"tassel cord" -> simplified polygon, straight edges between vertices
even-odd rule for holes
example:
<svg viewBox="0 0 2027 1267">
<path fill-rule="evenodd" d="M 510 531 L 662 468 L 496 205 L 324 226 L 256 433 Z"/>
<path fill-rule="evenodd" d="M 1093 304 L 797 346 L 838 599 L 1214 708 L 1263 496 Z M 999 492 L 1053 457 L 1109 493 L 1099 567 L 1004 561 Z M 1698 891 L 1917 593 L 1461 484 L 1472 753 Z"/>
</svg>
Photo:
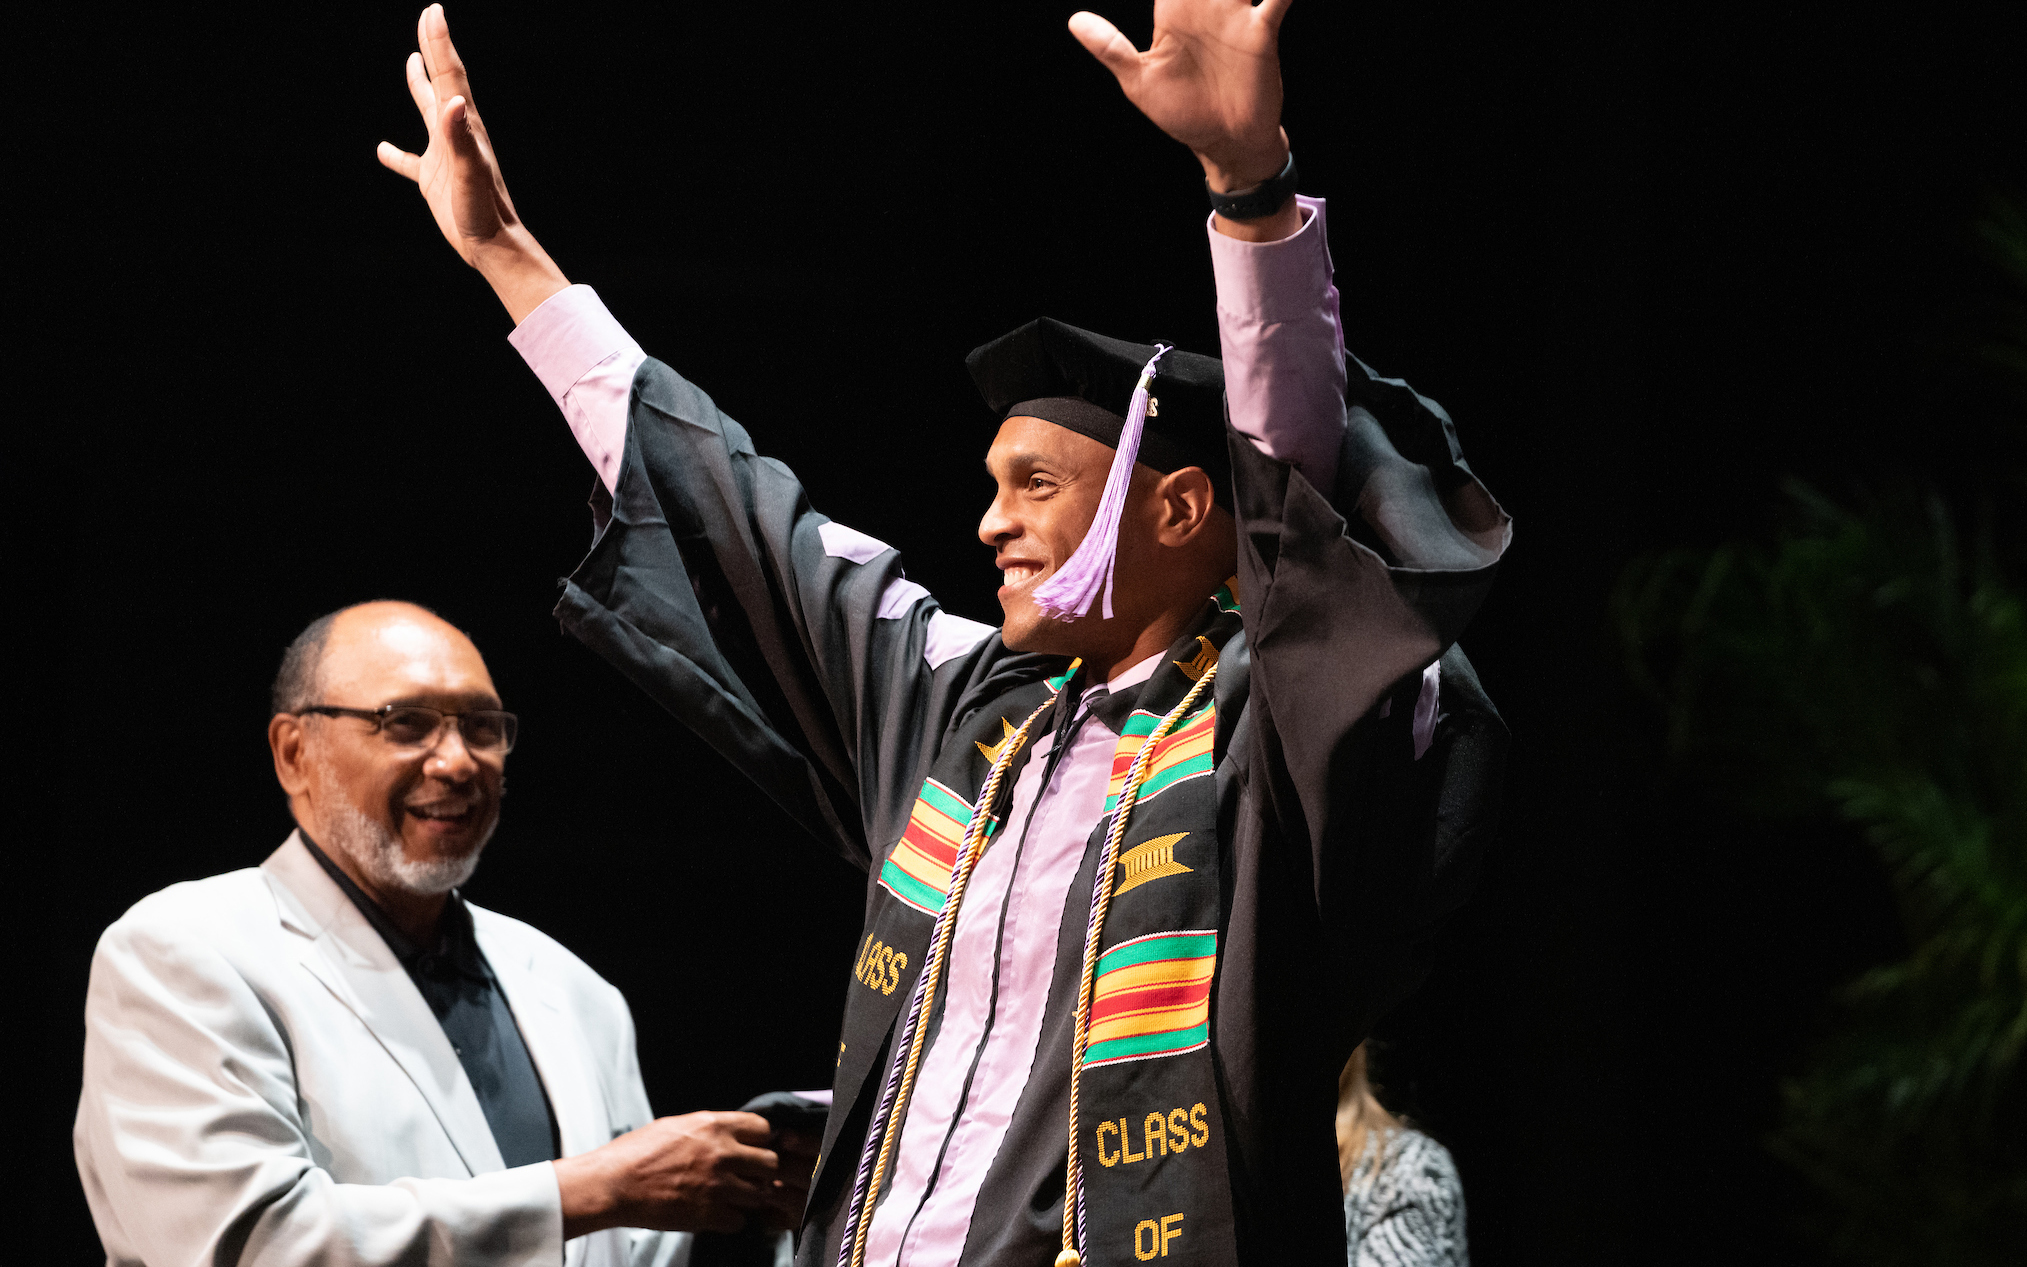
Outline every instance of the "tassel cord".
<svg viewBox="0 0 2027 1267">
<path fill-rule="evenodd" d="M 1097 511 L 1083 541 L 1056 574 L 1034 591 L 1033 598 L 1045 617 L 1068 622 L 1086 616 L 1103 588 L 1102 617 L 1112 619 L 1112 589 L 1118 550 L 1118 534 L 1149 407 L 1151 387 L 1159 360 L 1172 349 L 1170 345 L 1160 344 L 1143 369 L 1132 397 Z"/>
</svg>

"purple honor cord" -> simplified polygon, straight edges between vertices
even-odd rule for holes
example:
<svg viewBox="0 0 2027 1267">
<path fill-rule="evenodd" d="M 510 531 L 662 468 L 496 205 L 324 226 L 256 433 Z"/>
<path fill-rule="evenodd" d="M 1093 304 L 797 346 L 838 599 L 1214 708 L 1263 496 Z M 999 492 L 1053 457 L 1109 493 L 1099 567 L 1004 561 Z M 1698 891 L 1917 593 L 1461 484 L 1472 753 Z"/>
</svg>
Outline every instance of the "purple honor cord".
<svg viewBox="0 0 2027 1267">
<path fill-rule="evenodd" d="M 1045 617 L 1068 622 L 1085 616 L 1103 591 L 1102 618 L 1111 619 L 1113 581 L 1118 549 L 1118 534 L 1149 406 L 1149 389 L 1159 361 L 1172 347 L 1160 344 L 1144 368 L 1132 397 L 1099 507 L 1083 541 L 1057 573 L 1035 589 L 1033 597 Z"/>
<path fill-rule="evenodd" d="M 871 1219 L 878 1194 L 868 1191 L 883 1131 L 899 1131 L 902 1123 L 890 1121 L 915 1029 L 924 1020 L 921 1007 L 930 976 L 926 964 L 911 993 L 906 1021 L 893 1052 L 888 1074 L 862 1149 L 861 1161 L 855 1175 L 837 1267 L 852 1267 L 857 1255 L 859 1224 Z M 932 957 L 936 947 L 932 936 Z"/>
</svg>

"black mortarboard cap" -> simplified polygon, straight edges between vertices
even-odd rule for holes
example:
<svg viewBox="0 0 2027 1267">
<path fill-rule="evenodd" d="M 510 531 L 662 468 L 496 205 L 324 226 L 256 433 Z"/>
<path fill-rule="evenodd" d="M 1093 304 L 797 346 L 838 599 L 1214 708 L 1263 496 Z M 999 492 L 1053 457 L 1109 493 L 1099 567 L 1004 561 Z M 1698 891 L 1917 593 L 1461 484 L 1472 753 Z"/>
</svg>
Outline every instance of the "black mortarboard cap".
<svg viewBox="0 0 2027 1267">
<path fill-rule="evenodd" d="M 998 418 L 1032 415 L 1117 448 L 1134 390 L 1156 347 L 1111 338 L 1042 317 L 972 351 L 965 362 L 988 407 Z M 1163 473 L 1189 466 L 1201 467 L 1211 476 L 1220 503 L 1229 506 L 1222 364 L 1216 358 L 1175 350 L 1162 357 L 1149 390 L 1152 401 L 1136 459 Z"/>
<path fill-rule="evenodd" d="M 1001 417 L 1033 416 L 1096 439 L 1114 450 L 1102 495 L 1082 541 L 1065 562 L 1033 591 L 1033 599 L 1043 615 L 1066 622 L 1084 618 L 1101 598 L 1102 617 L 1110 620 L 1122 519 L 1137 461 L 1165 473 L 1194 465 L 1209 475 L 1216 503 L 1231 509 L 1230 475 L 1226 448 L 1222 366 L 1216 359 L 1177 351 L 1171 344 L 1139 345 L 1103 336 L 1043 317 L 970 353 L 966 362 L 988 406 Z"/>
</svg>

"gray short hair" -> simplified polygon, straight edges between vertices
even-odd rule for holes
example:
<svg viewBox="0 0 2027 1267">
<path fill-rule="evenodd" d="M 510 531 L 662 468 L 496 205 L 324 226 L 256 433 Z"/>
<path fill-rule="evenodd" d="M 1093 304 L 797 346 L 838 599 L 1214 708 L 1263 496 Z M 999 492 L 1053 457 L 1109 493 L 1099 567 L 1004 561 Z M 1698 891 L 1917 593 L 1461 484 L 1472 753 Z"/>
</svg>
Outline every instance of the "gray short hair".
<svg viewBox="0 0 2027 1267">
<path fill-rule="evenodd" d="M 321 668 L 330 633 L 337 619 L 355 607 L 367 605 L 359 602 L 316 618 L 298 634 L 286 649 L 271 691 L 271 714 L 297 713 L 316 703 L 321 689 Z M 397 600 L 435 617 L 435 612 L 421 605 Z"/>
<path fill-rule="evenodd" d="M 317 702 L 319 672 L 331 629 L 343 609 L 325 614 L 313 621 L 294 638 L 284 652 L 279 670 L 273 684 L 271 698 L 272 714 L 297 713 Z"/>
</svg>

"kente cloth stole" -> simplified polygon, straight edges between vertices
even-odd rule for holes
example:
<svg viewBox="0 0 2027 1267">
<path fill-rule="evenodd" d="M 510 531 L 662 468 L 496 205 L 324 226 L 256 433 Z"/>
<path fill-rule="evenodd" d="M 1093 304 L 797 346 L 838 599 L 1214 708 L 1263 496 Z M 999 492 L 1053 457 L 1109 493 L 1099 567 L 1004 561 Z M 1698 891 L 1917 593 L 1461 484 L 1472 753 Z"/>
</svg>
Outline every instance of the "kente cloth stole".
<svg viewBox="0 0 2027 1267">
<path fill-rule="evenodd" d="M 1056 954 L 1090 958 L 1081 1066 L 1073 1090 L 1076 1122 L 1073 1205 L 1066 1213 L 1065 1242 L 1085 1265 L 1162 1261 L 1164 1267 L 1228 1265 L 1235 1255 L 1224 1126 L 1210 1053 L 1211 1017 L 1223 926 L 1215 777 L 1218 723 L 1212 680 L 1219 651 L 1242 626 L 1228 585 L 1144 685 L 1096 700 L 1092 712 L 1118 736 L 1105 812 L 1087 841 L 1087 850 L 1104 851 L 1137 761 L 1144 757 L 1108 884 L 1089 896 L 1104 907 L 1095 945 L 1068 919 Z M 891 1174 L 889 1122 L 901 1120 L 912 1081 L 911 1036 L 936 1003 L 921 1007 L 923 969 L 937 952 L 938 921 L 951 901 L 954 877 L 968 874 L 965 844 L 968 829 L 988 848 L 1002 829 L 1015 780 L 1056 705 L 1073 706 L 1077 687 L 1067 674 L 1009 692 L 951 736 L 921 789 L 903 834 L 879 866 L 870 927 L 859 948 L 839 1059 L 839 1085 L 874 1099 L 872 1120 L 858 1157 L 838 1156 L 832 1164 L 856 1165 L 839 1265 L 855 1267 L 876 1192 Z M 982 817 L 975 802 L 1009 747 L 1013 747 Z M 1071 1071 L 1037 1064 L 1031 1076 L 1070 1078 Z M 882 1049 L 892 1053 L 877 1071 L 871 1064 Z M 947 988 L 947 961 L 932 985 Z M 1051 1013 L 1071 1001 L 1050 998 Z"/>
</svg>

